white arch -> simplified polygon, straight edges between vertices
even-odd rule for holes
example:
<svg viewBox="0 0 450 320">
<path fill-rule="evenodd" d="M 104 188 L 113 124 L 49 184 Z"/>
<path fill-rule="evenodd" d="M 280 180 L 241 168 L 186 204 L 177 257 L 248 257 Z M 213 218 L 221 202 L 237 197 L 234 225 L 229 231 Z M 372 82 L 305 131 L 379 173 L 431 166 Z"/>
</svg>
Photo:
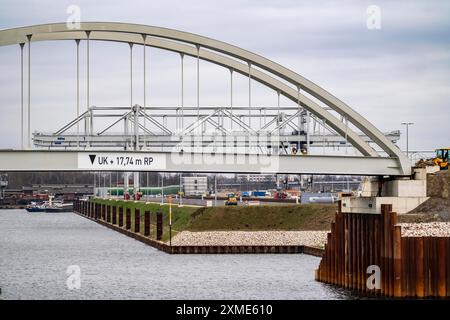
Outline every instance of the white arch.
<svg viewBox="0 0 450 320">
<path fill-rule="evenodd" d="M 182 53 L 196 57 L 197 53 L 196 45 L 210 50 L 200 50 L 199 58 L 234 70 L 245 75 L 249 73 L 248 63 L 279 77 L 307 92 L 324 103 L 339 114 L 343 116 L 365 134 L 384 151 L 390 156 L 398 159 L 403 170 L 407 174 L 410 165 L 408 160 L 401 151 L 374 126 L 368 121 L 347 105 L 322 88 L 294 72 L 270 60 L 235 46 L 202 36 L 176 30 L 157 27 L 124 23 L 94 22 L 81 23 L 80 29 L 74 30 L 68 29 L 65 23 L 48 24 L 10 29 L 0 31 L 0 46 L 23 43 L 27 42 L 27 35 L 32 35 L 31 41 L 75 39 L 86 39 L 86 31 L 90 31 L 89 39 L 143 44 L 143 35 L 147 35 L 146 45 Z M 252 67 L 251 72 L 252 78 L 278 91 L 291 100 L 297 102 L 298 96 L 303 107 L 319 117 L 326 120 L 328 125 L 341 135 L 347 134 L 349 142 L 365 156 L 379 156 L 376 152 L 353 131 L 348 128 L 335 116 L 302 94 L 298 95 L 296 90 L 266 73 Z M 226 55 L 242 60 L 244 63 L 228 57 Z"/>
</svg>

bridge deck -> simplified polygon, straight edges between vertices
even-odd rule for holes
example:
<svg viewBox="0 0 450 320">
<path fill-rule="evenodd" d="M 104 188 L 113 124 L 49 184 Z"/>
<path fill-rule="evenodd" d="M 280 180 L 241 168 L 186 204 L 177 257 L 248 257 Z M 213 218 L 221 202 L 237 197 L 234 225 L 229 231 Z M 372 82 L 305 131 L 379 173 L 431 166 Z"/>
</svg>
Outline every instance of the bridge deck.
<svg viewBox="0 0 450 320">
<path fill-rule="evenodd" d="M 0 171 L 144 171 L 169 172 L 230 173 L 268 173 L 291 174 L 321 174 L 344 175 L 365 175 L 372 176 L 379 175 L 402 176 L 411 174 L 403 171 L 398 159 L 394 158 L 346 156 L 292 155 L 275 156 L 250 154 L 174 153 L 166 152 L 106 151 L 53 151 L 31 150 L 0 150 Z"/>
</svg>

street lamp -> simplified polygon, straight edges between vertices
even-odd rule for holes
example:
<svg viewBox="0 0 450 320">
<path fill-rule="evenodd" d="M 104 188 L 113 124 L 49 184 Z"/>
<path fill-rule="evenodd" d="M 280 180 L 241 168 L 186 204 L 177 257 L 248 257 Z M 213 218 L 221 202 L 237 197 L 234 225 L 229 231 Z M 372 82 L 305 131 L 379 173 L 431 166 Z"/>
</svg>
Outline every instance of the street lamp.
<svg viewBox="0 0 450 320">
<path fill-rule="evenodd" d="M 400 124 L 407 126 L 406 127 L 406 152 L 408 159 L 409 157 L 409 126 L 415 124 L 411 122 L 404 122 Z"/>
</svg>

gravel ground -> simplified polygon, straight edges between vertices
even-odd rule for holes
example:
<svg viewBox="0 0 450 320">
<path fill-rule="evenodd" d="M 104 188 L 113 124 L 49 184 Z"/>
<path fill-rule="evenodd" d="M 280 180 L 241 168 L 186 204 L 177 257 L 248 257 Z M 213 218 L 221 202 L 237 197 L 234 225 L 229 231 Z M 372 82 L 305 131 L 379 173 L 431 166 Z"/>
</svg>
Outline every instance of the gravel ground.
<svg viewBox="0 0 450 320">
<path fill-rule="evenodd" d="M 198 232 L 182 231 L 173 238 L 172 239 L 172 245 L 179 246 L 192 246 L 196 245 L 200 246 L 204 245 L 209 246 L 223 245 L 221 246 L 254 245 L 304 245 L 322 248 L 326 242 L 327 236 L 327 231 L 218 231 Z"/>
<path fill-rule="evenodd" d="M 447 237 L 450 237 L 450 222 L 431 222 L 427 223 L 402 223 L 398 224 L 402 227 L 401 235 L 406 237 L 421 236 Z"/>
<path fill-rule="evenodd" d="M 323 248 L 326 242 L 328 231 L 208 231 L 200 232 L 182 231 L 175 236 L 172 240 L 172 245 L 177 246 L 216 246 L 220 245 L 225 246 L 252 245 L 305 245 L 314 247 Z M 423 236 L 444 237 L 450 237 L 450 222 L 430 222 L 428 223 L 400 223 L 403 237 Z"/>
</svg>

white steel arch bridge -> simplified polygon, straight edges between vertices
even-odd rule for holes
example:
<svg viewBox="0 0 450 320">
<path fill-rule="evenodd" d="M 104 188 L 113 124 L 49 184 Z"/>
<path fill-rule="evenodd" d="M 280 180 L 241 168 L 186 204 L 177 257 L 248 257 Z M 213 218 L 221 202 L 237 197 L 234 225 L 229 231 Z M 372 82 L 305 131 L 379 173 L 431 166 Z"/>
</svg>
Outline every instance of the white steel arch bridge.
<svg viewBox="0 0 450 320">
<path fill-rule="evenodd" d="M 57 170 L 94 170 L 255 173 L 335 174 L 407 176 L 411 173 L 410 162 L 395 144 L 400 132 L 383 133 L 356 111 L 324 89 L 293 71 L 261 56 L 230 44 L 191 33 L 158 27 L 125 23 L 99 22 L 83 22 L 78 29 L 63 23 L 48 24 L 0 30 L 0 46 L 17 45 L 21 56 L 22 95 L 21 114 L 22 147 L 17 150 L 0 150 L 0 171 Z M 30 133 L 31 116 L 30 80 L 31 50 L 34 41 L 73 41 L 77 51 L 77 118 L 50 133 L 40 132 Z M 109 41 L 130 44 L 130 104 L 126 106 L 94 106 L 89 103 L 89 48 L 92 41 Z M 148 105 L 146 99 L 146 47 L 152 47 L 179 53 L 181 61 L 181 105 L 165 107 Z M 230 69 L 230 105 L 200 106 L 200 59 Z M 197 105 L 191 106 L 184 105 L 183 63 L 185 55 L 197 58 Z M 251 81 L 256 81 L 273 90 L 278 97 L 282 96 L 294 102 L 295 106 L 252 106 L 251 93 Z M 133 100 L 133 50 L 143 50 L 144 97 L 140 104 Z M 248 77 L 248 106 L 233 106 L 233 76 L 234 72 Z M 87 105 L 81 109 L 79 87 L 80 41 L 86 41 Z M 337 146 L 353 146 L 360 153 L 356 156 L 316 154 L 311 153 L 313 147 Z M 97 117 L 111 120 L 107 126 L 100 128 L 95 127 Z M 27 100 L 24 96 L 24 65 L 28 71 Z M 119 134 L 110 132 L 123 123 L 123 129 Z M 28 60 L 24 61 L 24 51 L 28 53 Z M 22 118 L 27 109 L 27 119 Z"/>
</svg>

